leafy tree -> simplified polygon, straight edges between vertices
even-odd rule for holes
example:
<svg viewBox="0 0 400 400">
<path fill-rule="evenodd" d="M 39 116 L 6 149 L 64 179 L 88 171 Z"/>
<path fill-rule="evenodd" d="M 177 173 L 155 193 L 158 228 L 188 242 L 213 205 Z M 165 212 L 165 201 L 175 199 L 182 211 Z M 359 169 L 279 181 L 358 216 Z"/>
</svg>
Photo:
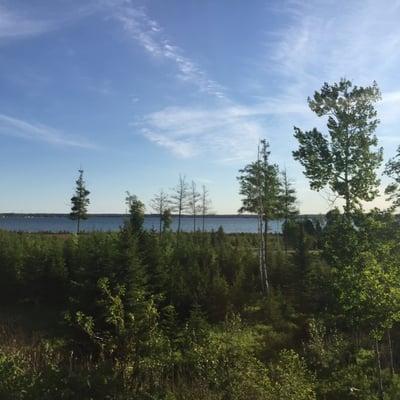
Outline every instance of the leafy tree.
<svg viewBox="0 0 400 400">
<path fill-rule="evenodd" d="M 373 340 L 375 344 L 376 363 L 377 367 L 380 398 L 383 398 L 383 389 L 381 359 L 379 342 L 382 338 L 385 332 L 388 332 L 395 322 L 400 321 L 400 293 L 399 274 L 397 265 L 393 265 L 391 260 L 384 257 L 384 261 L 379 259 L 370 252 L 365 252 L 360 255 L 355 264 L 342 268 L 336 277 L 336 287 L 338 291 L 340 304 L 352 326 L 359 332 L 363 327 Z"/>
<path fill-rule="evenodd" d="M 258 217 L 259 247 L 260 271 L 261 283 L 263 291 L 268 291 L 267 261 L 268 249 L 268 224 L 270 220 L 279 216 L 280 208 L 281 183 L 279 177 L 279 170 L 277 164 L 271 164 L 269 160 L 270 154 L 269 145 L 265 140 L 261 140 L 258 150 L 258 157 L 257 161 L 250 163 L 240 170 L 238 178 L 240 186 L 240 195 L 242 195 L 242 206 L 239 212 L 247 212 L 256 213 Z"/>
<path fill-rule="evenodd" d="M 390 177 L 395 181 L 389 185 L 385 190 L 385 194 L 389 195 L 389 199 L 392 203 L 392 209 L 394 210 L 400 207 L 400 145 L 397 150 L 396 156 L 392 158 L 387 162 L 385 170 L 385 174 Z"/>
<path fill-rule="evenodd" d="M 295 400 L 315 400 L 316 398 L 314 377 L 312 375 L 307 369 L 304 361 L 292 350 L 285 350 L 280 353 L 280 358 L 273 371 L 274 383 L 273 388 L 274 398 L 278 399 Z"/>
<path fill-rule="evenodd" d="M 71 199 L 72 206 L 71 209 L 70 218 L 77 221 L 77 232 L 79 235 L 80 229 L 80 224 L 81 220 L 87 219 L 87 208 L 90 203 L 89 197 L 90 191 L 86 189 L 85 182 L 83 176 L 84 171 L 81 168 L 79 171 L 79 176 L 76 182 L 76 188 L 75 195 Z"/>
<path fill-rule="evenodd" d="M 129 224 L 133 231 L 140 234 L 143 230 L 144 218 L 145 207 L 143 203 L 138 199 L 136 195 L 131 195 L 127 190 L 125 202 L 128 208 L 129 216 Z"/>
<path fill-rule="evenodd" d="M 311 189 L 318 191 L 326 187 L 333 191 L 337 196 L 343 198 L 345 202 L 344 209 L 347 217 L 355 207 L 360 206 L 360 201 L 372 201 L 378 193 L 377 187 L 379 183 L 376 174 L 376 170 L 382 162 L 382 149 L 375 150 L 377 143 L 377 139 L 374 133 L 379 122 L 374 105 L 380 98 L 380 92 L 375 81 L 372 86 L 362 87 L 353 86 L 351 82 L 342 78 L 339 83 L 331 85 L 325 83 L 319 92 L 315 92 L 313 98 L 308 98 L 308 104 L 311 110 L 319 117 L 328 116 L 327 126 L 329 135 L 322 134 L 316 127 L 309 131 L 303 131 L 297 127 L 294 128 L 295 136 L 299 143 L 299 149 L 293 152 L 294 158 L 300 162 L 305 169 L 305 175 L 310 181 Z"/>
</svg>

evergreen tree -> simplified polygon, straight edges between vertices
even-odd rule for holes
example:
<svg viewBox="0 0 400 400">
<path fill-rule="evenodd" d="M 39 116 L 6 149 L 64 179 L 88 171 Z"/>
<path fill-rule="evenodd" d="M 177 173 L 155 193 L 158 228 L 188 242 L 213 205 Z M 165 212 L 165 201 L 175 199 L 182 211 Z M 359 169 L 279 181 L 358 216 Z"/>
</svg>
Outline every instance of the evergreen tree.
<svg viewBox="0 0 400 400">
<path fill-rule="evenodd" d="M 380 92 L 376 83 L 368 87 L 354 87 L 350 81 L 341 78 L 339 83 L 331 85 L 325 83 L 320 91 L 315 93 L 312 99 L 308 97 L 308 104 L 311 110 L 319 117 L 328 116 L 328 136 L 323 134 L 315 128 L 313 130 L 304 132 L 295 126 L 295 136 L 299 143 L 299 149 L 293 152 L 294 158 L 300 162 L 305 169 L 304 175 L 310 180 L 311 189 L 319 191 L 326 186 L 345 201 L 344 209 L 347 216 L 363 201 L 372 201 L 378 193 L 377 187 L 379 183 L 376 174 L 376 170 L 382 162 L 382 149 L 375 150 L 377 143 L 377 139 L 374 133 L 379 122 L 374 105 L 380 98 Z"/>
<path fill-rule="evenodd" d="M 75 195 L 71 199 L 72 206 L 71 209 L 70 218 L 77 221 L 77 232 L 79 235 L 80 229 L 80 224 L 81 220 L 87 219 L 87 208 L 90 203 L 89 197 L 90 191 L 86 189 L 85 184 L 85 180 L 84 182 L 83 175 L 84 172 L 81 168 L 79 171 L 79 176 L 76 182 L 76 188 Z"/>
<path fill-rule="evenodd" d="M 290 220 L 292 220 L 298 214 L 298 210 L 296 206 L 297 199 L 295 190 L 292 184 L 287 175 L 286 169 L 284 169 L 281 174 L 282 178 L 282 188 L 280 197 L 281 217 L 283 220 L 284 228 L 282 231 L 285 248 L 287 251 L 287 245 L 286 228 Z"/>
<path fill-rule="evenodd" d="M 170 228 L 172 223 L 172 214 L 170 209 L 168 208 L 164 210 L 162 216 L 161 215 L 162 227 L 162 231 L 165 232 L 166 232 L 171 229 Z"/>
</svg>

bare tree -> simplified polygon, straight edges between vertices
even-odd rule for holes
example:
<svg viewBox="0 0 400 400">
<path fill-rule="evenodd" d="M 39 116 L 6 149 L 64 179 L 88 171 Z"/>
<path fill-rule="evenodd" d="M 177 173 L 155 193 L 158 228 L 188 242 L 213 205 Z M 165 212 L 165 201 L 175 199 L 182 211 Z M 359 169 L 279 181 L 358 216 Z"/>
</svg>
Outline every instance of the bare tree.
<svg viewBox="0 0 400 400">
<path fill-rule="evenodd" d="M 188 204 L 190 208 L 192 214 L 193 220 L 193 230 L 195 233 L 196 229 L 196 219 L 197 215 L 201 210 L 201 206 L 200 202 L 201 198 L 201 194 L 197 191 L 196 184 L 193 180 L 191 183 L 189 195 L 189 200 Z"/>
<path fill-rule="evenodd" d="M 162 223 L 164 211 L 169 208 L 170 202 L 168 194 L 166 193 L 161 189 L 150 201 L 150 207 L 158 214 L 159 218 L 159 232 L 161 236 L 162 230 Z"/>
<path fill-rule="evenodd" d="M 202 231 L 204 234 L 205 230 L 205 218 L 208 213 L 209 213 L 211 206 L 211 201 L 209 198 L 209 193 L 205 185 L 202 185 L 202 189 L 200 205 L 200 210 L 202 218 Z"/>
<path fill-rule="evenodd" d="M 183 213 L 188 210 L 188 200 L 189 188 L 185 177 L 180 174 L 179 177 L 179 181 L 177 185 L 172 189 L 173 192 L 171 196 L 171 202 L 172 210 L 178 214 L 178 222 L 177 233 L 179 233 L 181 229 L 181 218 Z"/>
</svg>

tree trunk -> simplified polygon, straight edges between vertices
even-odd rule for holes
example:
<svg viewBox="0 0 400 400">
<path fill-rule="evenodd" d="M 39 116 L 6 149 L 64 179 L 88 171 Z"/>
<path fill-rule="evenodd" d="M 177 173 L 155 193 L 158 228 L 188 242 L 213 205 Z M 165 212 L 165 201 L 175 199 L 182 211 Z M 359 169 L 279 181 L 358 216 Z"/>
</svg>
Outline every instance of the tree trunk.
<svg viewBox="0 0 400 400">
<path fill-rule="evenodd" d="M 264 276 L 266 293 L 268 294 L 269 286 L 267 265 L 268 265 L 267 261 L 268 251 L 268 219 L 265 219 L 264 222 L 264 260 L 263 264 Z"/>
<path fill-rule="evenodd" d="M 390 329 L 387 329 L 387 335 L 388 343 L 389 355 L 390 363 L 391 375 L 393 376 L 395 374 L 394 361 L 393 353 L 392 342 L 391 338 Z"/>
<path fill-rule="evenodd" d="M 258 243 L 259 267 L 260 277 L 261 289 L 264 294 L 265 290 L 265 285 L 263 267 L 263 259 L 264 261 L 263 252 L 264 243 L 263 240 L 264 240 L 263 235 L 263 225 L 262 216 L 258 214 L 258 231 L 259 245 Z"/>
<path fill-rule="evenodd" d="M 382 400 L 384 399 L 383 394 L 383 387 L 382 376 L 381 359 L 380 355 L 379 344 L 377 339 L 375 339 L 375 347 L 376 359 L 378 376 L 379 392 L 379 398 Z"/>
<path fill-rule="evenodd" d="M 282 231 L 282 236 L 284 244 L 285 253 L 287 254 L 288 250 L 288 247 L 286 233 L 284 229 Z M 288 225 L 288 218 L 285 218 L 284 225 L 287 229 Z"/>
<path fill-rule="evenodd" d="M 178 226 L 177 231 L 178 235 L 180 233 L 181 221 L 182 205 L 182 199 L 179 200 L 178 218 Z"/>
</svg>

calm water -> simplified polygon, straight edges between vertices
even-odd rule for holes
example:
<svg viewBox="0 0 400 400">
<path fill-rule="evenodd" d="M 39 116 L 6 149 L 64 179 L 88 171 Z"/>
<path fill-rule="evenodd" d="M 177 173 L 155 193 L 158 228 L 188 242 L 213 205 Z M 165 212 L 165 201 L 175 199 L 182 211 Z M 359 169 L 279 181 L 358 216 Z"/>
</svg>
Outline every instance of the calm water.
<svg viewBox="0 0 400 400">
<path fill-rule="evenodd" d="M 28 216 L 0 215 L 0 229 L 14 231 L 37 232 L 76 232 L 76 222 L 69 219 L 68 216 Z M 257 221 L 256 217 L 246 217 L 238 216 L 228 217 L 208 216 L 205 221 L 205 227 L 206 231 L 217 230 L 221 225 L 226 233 L 236 233 L 240 232 L 253 233 L 257 233 Z M 114 231 L 119 229 L 126 217 L 122 216 L 91 216 L 86 220 L 81 222 L 81 229 L 85 231 Z M 145 229 L 158 229 L 159 225 L 159 218 L 156 216 L 145 216 Z M 193 217 L 183 217 L 181 221 L 182 231 L 193 231 Z M 270 226 L 270 232 L 280 232 L 281 228 L 281 221 L 271 221 Z M 202 227 L 201 217 L 196 220 L 196 228 L 198 229 Z M 173 219 L 172 229 L 176 230 L 177 226 L 177 218 Z"/>
</svg>

